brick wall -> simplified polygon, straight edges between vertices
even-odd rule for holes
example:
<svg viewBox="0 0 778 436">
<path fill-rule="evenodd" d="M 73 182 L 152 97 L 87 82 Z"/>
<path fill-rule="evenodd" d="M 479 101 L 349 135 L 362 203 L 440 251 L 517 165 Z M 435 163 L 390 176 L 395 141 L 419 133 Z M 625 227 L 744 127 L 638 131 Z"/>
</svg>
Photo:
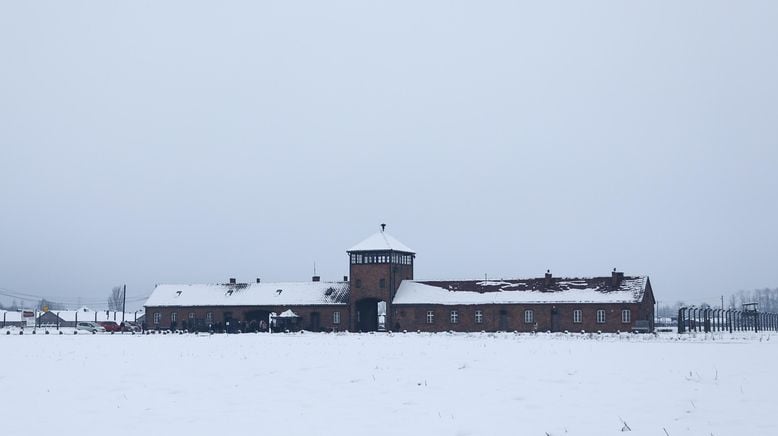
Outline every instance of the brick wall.
<svg viewBox="0 0 778 436">
<path fill-rule="evenodd" d="M 274 312 L 278 314 L 290 309 L 300 316 L 298 323 L 299 329 L 314 330 L 312 323 L 314 312 L 319 314 L 319 331 L 329 331 L 334 330 L 339 331 L 348 329 L 350 316 L 348 304 L 342 305 L 298 306 L 252 306 L 212 307 L 205 306 L 191 307 L 146 307 L 146 329 L 184 329 L 189 327 L 188 322 L 190 312 L 194 316 L 193 320 L 197 326 L 207 327 L 206 319 L 209 311 L 212 315 L 212 322 L 213 326 L 220 329 L 225 327 L 225 322 L 228 314 L 234 323 L 240 322 L 245 326 L 252 319 L 268 321 L 265 313 Z M 334 312 L 340 312 L 340 324 L 334 324 Z M 159 325 L 154 324 L 154 313 L 160 313 L 161 317 Z M 177 315 L 175 325 L 172 324 L 172 315 L 175 311 Z"/>
<path fill-rule="evenodd" d="M 590 332 L 601 331 L 605 332 L 630 331 L 635 321 L 639 319 L 653 319 L 653 305 L 648 315 L 645 305 L 635 304 L 530 304 L 524 305 L 398 305 L 394 307 L 396 323 L 388 327 L 394 330 L 452 331 L 517 331 L 521 332 L 542 331 L 585 331 Z M 597 310 L 605 310 L 605 323 L 598 323 L 596 317 Z M 630 323 L 622 322 L 622 310 L 630 310 Z M 533 310 L 533 322 L 525 322 L 525 310 Z M 581 310 L 581 323 L 574 322 L 573 314 L 574 310 Z M 427 323 L 427 311 L 434 312 L 434 320 L 432 324 Z M 451 323 L 451 311 L 457 311 L 457 323 Z M 481 323 L 476 323 L 476 311 L 480 311 L 482 315 Z M 556 315 L 556 326 L 552 321 Z"/>
</svg>

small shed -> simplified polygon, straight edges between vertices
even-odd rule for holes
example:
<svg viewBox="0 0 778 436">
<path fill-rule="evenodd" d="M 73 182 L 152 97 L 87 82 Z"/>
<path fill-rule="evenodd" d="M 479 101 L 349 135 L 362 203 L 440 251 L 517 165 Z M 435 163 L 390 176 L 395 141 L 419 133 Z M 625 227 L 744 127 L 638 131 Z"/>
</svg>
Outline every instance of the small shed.
<svg viewBox="0 0 778 436">
<path fill-rule="evenodd" d="M 300 316 L 290 309 L 287 310 L 278 315 L 271 316 L 271 328 L 275 331 L 295 331 L 299 330 L 299 324 Z"/>
</svg>

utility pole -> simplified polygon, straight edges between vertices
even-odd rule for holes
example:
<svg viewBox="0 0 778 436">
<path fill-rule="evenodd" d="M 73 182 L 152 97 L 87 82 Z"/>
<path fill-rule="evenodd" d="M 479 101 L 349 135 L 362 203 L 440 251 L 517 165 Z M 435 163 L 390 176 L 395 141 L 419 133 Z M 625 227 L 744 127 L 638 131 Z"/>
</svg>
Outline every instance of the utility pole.
<svg viewBox="0 0 778 436">
<path fill-rule="evenodd" d="M 122 325 L 123 325 L 125 321 L 126 301 L 126 284 L 124 284 L 123 289 L 123 295 L 122 314 Z"/>
</svg>

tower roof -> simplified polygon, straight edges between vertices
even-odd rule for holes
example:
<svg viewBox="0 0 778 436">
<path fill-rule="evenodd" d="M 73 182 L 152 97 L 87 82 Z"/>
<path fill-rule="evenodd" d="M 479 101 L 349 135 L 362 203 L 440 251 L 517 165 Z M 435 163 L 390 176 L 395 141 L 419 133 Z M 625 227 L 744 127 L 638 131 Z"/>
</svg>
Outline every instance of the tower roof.
<svg viewBox="0 0 778 436">
<path fill-rule="evenodd" d="M 415 251 L 405 245 L 393 237 L 383 230 L 372 235 L 350 248 L 347 252 L 364 251 L 394 251 L 415 254 Z"/>
</svg>

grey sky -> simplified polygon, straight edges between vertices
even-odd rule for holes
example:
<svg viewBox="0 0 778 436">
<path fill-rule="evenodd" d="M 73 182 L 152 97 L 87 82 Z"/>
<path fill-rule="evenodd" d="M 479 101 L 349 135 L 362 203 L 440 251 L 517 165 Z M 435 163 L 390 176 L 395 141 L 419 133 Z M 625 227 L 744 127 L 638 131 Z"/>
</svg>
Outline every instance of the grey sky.
<svg viewBox="0 0 778 436">
<path fill-rule="evenodd" d="M 776 214 L 778 147 L 778 2 L 620 2 L 366 2 L 362 1 L 192 2 L 50 2 L 0 3 L 0 288 L 66 300 L 104 300 L 114 284 L 127 283 L 131 297 L 148 294 L 157 282 L 219 282 L 228 279 L 309 280 L 315 260 L 324 279 L 337 279 L 348 273 L 345 250 L 387 222 L 389 232 L 417 251 L 417 278 L 538 277 L 549 267 L 555 275 L 603 275 L 615 266 L 629 274 L 649 274 L 659 301 L 712 301 L 735 290 L 778 286 Z"/>
</svg>

